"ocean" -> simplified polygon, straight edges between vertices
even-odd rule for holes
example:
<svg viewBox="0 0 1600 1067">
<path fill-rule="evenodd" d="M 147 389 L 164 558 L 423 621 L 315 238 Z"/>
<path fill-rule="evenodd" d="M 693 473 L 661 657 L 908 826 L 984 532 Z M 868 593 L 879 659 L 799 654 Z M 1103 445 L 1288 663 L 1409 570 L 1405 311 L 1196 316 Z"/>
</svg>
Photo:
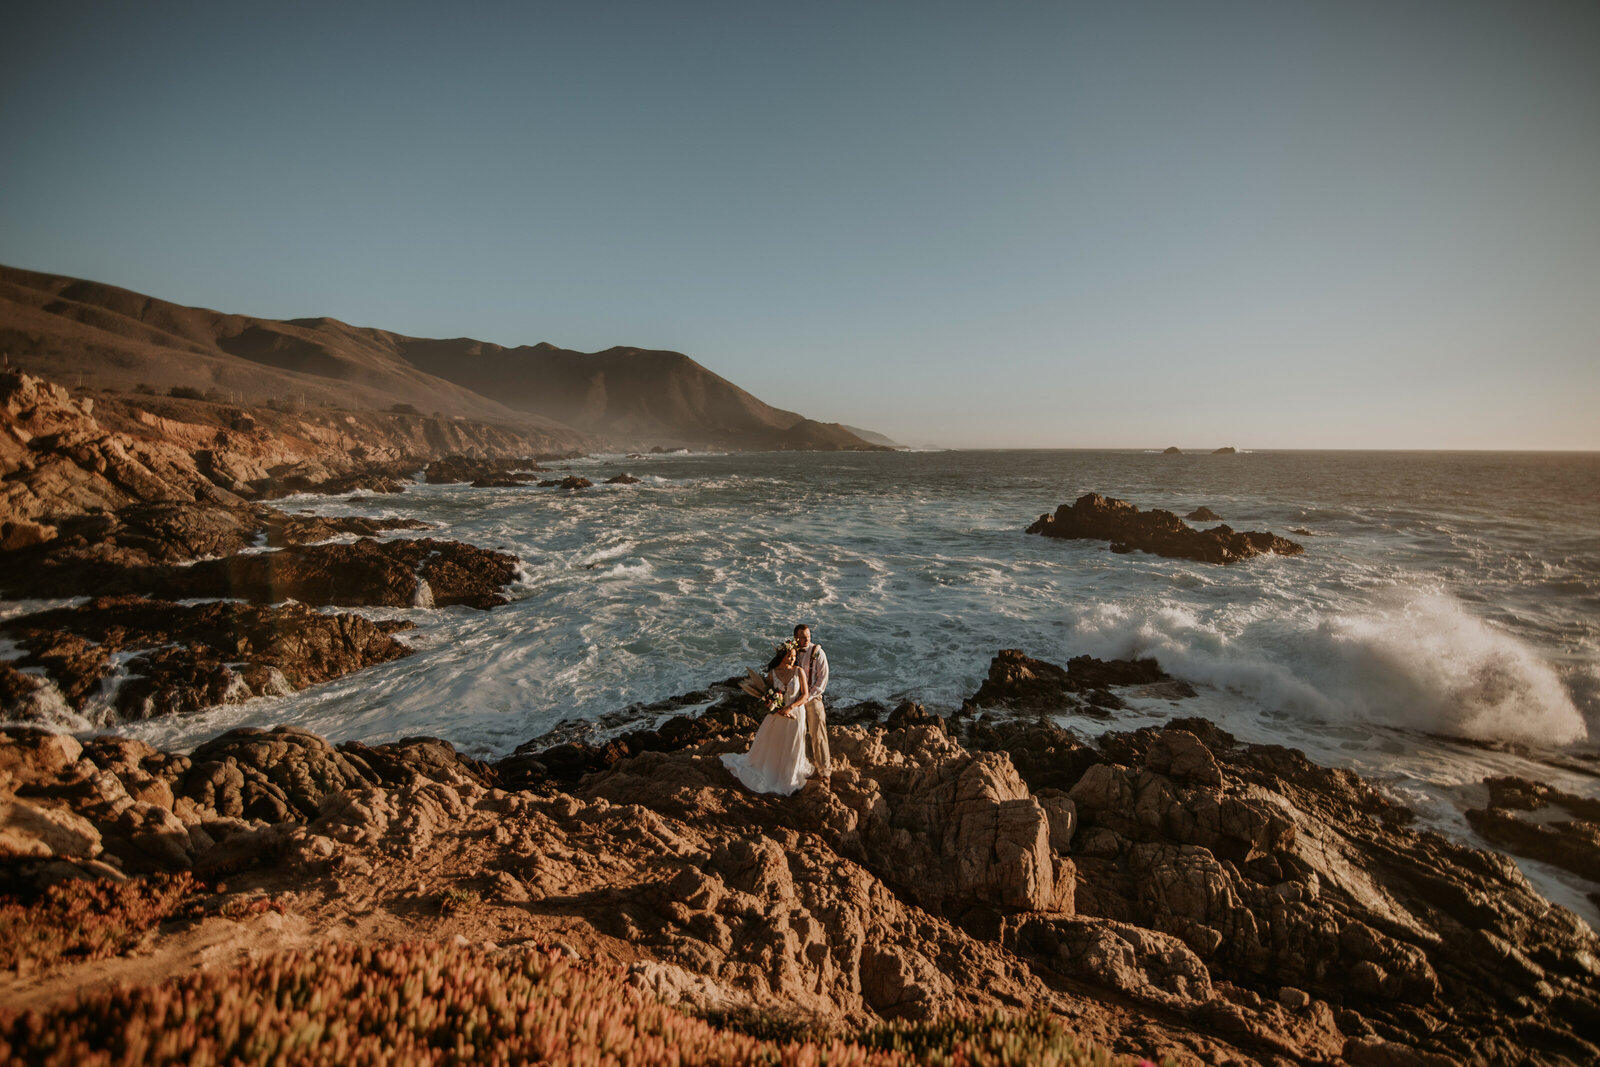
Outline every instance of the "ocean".
<svg viewBox="0 0 1600 1067">
<path fill-rule="evenodd" d="M 1357 769 L 1417 811 L 1424 824 L 1480 845 L 1460 812 L 1483 803 L 1485 774 L 1514 774 L 1600 797 L 1600 454 L 1253 452 L 1169 456 L 1141 450 L 607 455 L 559 465 L 597 481 L 627 470 L 642 481 L 576 491 L 417 485 L 402 495 L 287 499 L 280 506 L 326 514 L 371 514 L 422 519 L 435 527 L 418 533 L 504 549 L 523 560 L 513 602 L 487 613 L 465 608 L 366 611 L 413 621 L 415 655 L 298 694 L 117 728 L 166 748 L 186 748 L 231 726 L 294 723 L 339 741 L 435 734 L 488 758 L 562 725 L 594 735 L 654 723 L 656 713 L 624 709 L 698 689 L 763 662 L 797 622 L 807 622 L 832 662 L 831 703 L 911 699 L 945 712 L 976 690 L 1001 647 L 1060 664 L 1075 655 L 1150 656 L 1200 691 L 1192 700 L 1140 699 L 1109 722 L 1063 714 L 1062 724 L 1086 736 L 1201 714 L 1245 740 L 1294 746 L 1318 762 Z M 1237 530 L 1268 530 L 1304 544 L 1303 557 L 1261 557 L 1226 567 L 1110 551 L 1103 542 L 1050 540 L 1022 532 L 1037 516 L 1090 491 L 1184 514 L 1204 504 Z M 1600 922 L 1579 881 L 1526 861 L 1522 866 L 1550 897 Z"/>
</svg>

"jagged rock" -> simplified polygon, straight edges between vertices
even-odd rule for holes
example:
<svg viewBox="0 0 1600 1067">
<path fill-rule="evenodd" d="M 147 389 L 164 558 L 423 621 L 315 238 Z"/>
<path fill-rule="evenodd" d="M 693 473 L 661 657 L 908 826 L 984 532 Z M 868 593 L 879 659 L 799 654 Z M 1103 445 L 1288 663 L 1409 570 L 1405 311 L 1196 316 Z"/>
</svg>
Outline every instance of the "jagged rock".
<svg viewBox="0 0 1600 1067">
<path fill-rule="evenodd" d="M 197 469 L 188 448 L 170 441 L 142 440 L 104 429 L 93 415 L 93 402 L 74 398 L 62 387 L 17 371 L 0 371 L 0 508 L 0 523 L 56 525 L 58 520 L 96 510 L 110 511 L 136 503 L 207 501 L 228 507 L 242 503 L 239 496 L 217 485 Z M 32 539 L 25 532 L 18 537 L 24 541 Z"/>
<path fill-rule="evenodd" d="M 1215 996 L 1210 975 L 1204 963 L 1177 938 L 1132 925 L 1102 919 L 1080 918 L 1029 918 L 1008 934 L 1008 943 L 1027 956 L 1048 960 L 1052 969 L 1085 982 L 1121 993 L 1161 1009 L 1193 1010 Z"/>
<path fill-rule="evenodd" d="M 126 663 L 128 676 L 111 696 L 112 707 L 125 719 L 141 719 L 294 690 L 410 653 L 381 627 L 356 615 L 324 615 L 295 602 L 272 607 L 222 602 L 186 606 L 131 597 L 112 597 L 74 608 L 57 609 L 11 619 L 0 630 L 29 652 L 23 663 L 44 667 L 74 709 L 82 710 L 112 672 L 112 654 L 139 652 Z"/>
<path fill-rule="evenodd" d="M 337 495 L 360 491 L 388 494 L 402 494 L 408 485 L 413 484 L 410 474 L 417 464 L 410 459 L 373 463 L 360 463 L 352 470 L 348 461 L 329 463 L 330 456 L 304 459 L 268 468 L 266 477 L 254 479 L 250 484 L 253 494 L 263 499 L 273 499 L 306 493 Z"/>
<path fill-rule="evenodd" d="M 539 487 L 546 488 L 555 487 L 572 490 L 592 487 L 593 483 L 589 479 L 574 475 L 570 475 L 559 480 L 551 479 L 546 479 L 538 482 Z"/>
<path fill-rule="evenodd" d="M 944 721 L 907 708 L 894 725 L 836 726 L 834 782 L 782 798 L 746 793 L 717 758 L 747 743 L 755 722 L 715 686 L 688 703 L 713 705 L 702 717 L 670 719 L 571 784 L 519 768 L 542 794 L 509 788 L 508 760 L 490 768 L 433 739 L 335 747 L 300 730 L 235 731 L 180 757 L 114 738 L 50 750 L 35 733 L 0 747 L 0 781 L 28 779 L 16 800 L 86 818 L 110 854 L 131 870 L 191 864 L 199 874 L 288 891 L 330 925 L 370 914 L 428 936 L 511 931 L 531 921 L 583 945 L 583 958 L 620 953 L 641 964 L 641 988 L 685 991 L 699 1003 L 778 1007 L 848 1024 L 1044 1007 L 1133 1055 L 1171 1054 L 1179 1061 L 1593 1063 L 1600 941 L 1576 916 L 1537 897 L 1509 860 L 1410 829 L 1406 813 L 1353 773 L 1319 767 L 1286 747 L 1244 744 L 1199 718 L 1074 743 L 1047 724 L 958 715 Z M 1552 801 L 1533 783 L 1491 786 L 1506 811 Z M 171 810 L 148 797 L 156 782 L 177 783 Z M 465 928 L 436 905 L 457 898 Z"/>
<path fill-rule="evenodd" d="M 1050 820 L 1002 756 L 967 753 L 935 727 L 896 729 L 881 736 L 854 728 L 835 729 L 831 740 L 838 764 L 829 790 L 809 790 L 790 808 L 759 815 L 753 809 L 761 800 L 729 789 L 733 780 L 719 763 L 705 757 L 652 753 L 618 762 L 586 782 L 584 794 L 694 818 L 697 808 L 751 807 L 744 817 L 814 827 L 841 852 L 856 859 L 931 911 L 957 915 L 974 905 L 1054 911 L 1070 903 L 1069 886 L 1058 887 L 1059 866 L 1050 849 Z"/>
<path fill-rule="evenodd" d="M 68 810 L 41 806 L 16 798 L 0 799 L 0 856 L 51 857 L 95 857 L 102 852 L 102 835 L 90 821 Z"/>
<path fill-rule="evenodd" d="M 0 781 L 9 781 L 13 787 L 50 780 L 79 760 L 84 748 L 72 735 L 37 728 L 9 726 L 0 729 Z"/>
<path fill-rule="evenodd" d="M 1472 826 L 1487 840 L 1512 853 L 1565 869 L 1600 884 L 1600 801 L 1570 794 L 1541 783 L 1510 777 L 1484 779 L 1491 795 L 1487 808 L 1468 810 L 1465 814 Z M 1520 816 L 1519 812 L 1542 812 L 1536 821 Z M 1553 809 L 1566 812 L 1567 818 L 1550 818 Z"/>
<path fill-rule="evenodd" d="M 270 823 L 303 822 L 315 817 L 324 798 L 341 790 L 376 784 L 377 776 L 316 735 L 294 727 L 282 726 L 271 729 L 237 728 L 197 747 L 190 756 L 192 764 L 179 790 L 201 808 L 223 816 L 257 819 Z"/>
<path fill-rule="evenodd" d="M 1027 532 L 1055 538 L 1108 540 L 1114 552 L 1142 551 L 1163 556 L 1224 564 L 1266 553 L 1293 555 L 1303 553 L 1303 546 L 1266 532 L 1236 532 L 1224 524 L 1203 532 L 1188 526 L 1173 513 L 1158 509 L 1143 513 L 1131 503 L 1091 493 L 1081 496 L 1071 505 L 1063 504 L 1028 527 Z"/>
<path fill-rule="evenodd" d="M 605 480 L 607 484 L 637 484 L 642 480 L 625 472 Z"/>
<path fill-rule="evenodd" d="M 1069 792 L 1080 823 L 1071 844 L 1080 880 L 1078 911 L 1175 936 L 1212 974 L 1269 1001 L 1285 986 L 1360 1010 L 1425 1052 L 1464 1055 L 1432 1037 L 1445 1018 L 1478 1034 L 1516 1040 L 1521 1031 L 1505 1012 L 1541 987 L 1556 1021 L 1544 1047 L 1583 1059 L 1576 1034 L 1600 1007 L 1587 985 L 1599 943 L 1576 917 L 1539 899 L 1509 862 L 1404 828 L 1405 816 L 1352 774 L 1315 767 L 1291 749 L 1243 745 L 1201 720 L 1183 720 L 1164 729 L 1105 735 L 1096 747 L 1107 762 L 1090 765 Z M 1488 929 L 1517 933 L 1485 942 Z"/>
<path fill-rule="evenodd" d="M 424 480 L 429 484 L 475 483 L 482 481 L 519 485 L 529 480 L 525 475 L 532 475 L 543 470 L 534 458 L 498 458 L 478 457 L 454 454 L 429 462 L 424 473 Z"/>
<path fill-rule="evenodd" d="M 268 545 L 275 547 L 310 544 L 349 534 L 368 537 L 387 531 L 428 529 L 430 525 L 419 520 L 394 518 L 380 519 L 361 516 L 326 516 L 289 514 L 269 508 L 265 525 Z"/>
<path fill-rule="evenodd" d="M 1183 517 L 1191 521 L 1210 521 L 1212 522 L 1221 521 L 1222 516 L 1216 513 L 1207 506 L 1200 506 Z"/>
<path fill-rule="evenodd" d="M 363 538 L 351 543 L 333 543 L 298 547 L 195 564 L 171 576 L 186 596 L 228 595 L 262 603 L 277 603 L 291 598 L 308 604 L 345 606 L 380 605 L 397 607 L 463 605 L 485 609 L 508 602 L 500 590 L 515 579 L 516 557 L 453 541 L 400 539 L 385 541 Z M 160 591 L 171 594 L 171 584 Z"/>
<path fill-rule="evenodd" d="M 1002 649 L 991 662 L 988 675 L 979 690 L 963 704 L 965 709 L 996 707 L 1030 713 L 1057 713 L 1069 710 L 1103 716 L 1126 705 L 1110 688 L 1166 682 L 1176 687 L 1185 695 L 1194 696 L 1193 690 L 1164 673 L 1154 659 L 1103 661 L 1087 656 L 1072 657 L 1066 669 L 1044 661 L 1033 659 L 1016 649 Z"/>
<path fill-rule="evenodd" d="M 450 742 L 435 738 L 416 737 L 374 747 L 357 742 L 346 742 L 337 747 L 341 754 L 388 786 L 414 785 L 424 781 L 433 781 L 452 786 L 469 785 L 486 788 L 496 785 L 499 779 L 495 768 L 485 762 L 461 755 Z"/>
<path fill-rule="evenodd" d="M 0 522 L 0 552 L 9 552 L 40 545 L 54 539 L 58 532 L 55 526 L 24 520 Z"/>
</svg>

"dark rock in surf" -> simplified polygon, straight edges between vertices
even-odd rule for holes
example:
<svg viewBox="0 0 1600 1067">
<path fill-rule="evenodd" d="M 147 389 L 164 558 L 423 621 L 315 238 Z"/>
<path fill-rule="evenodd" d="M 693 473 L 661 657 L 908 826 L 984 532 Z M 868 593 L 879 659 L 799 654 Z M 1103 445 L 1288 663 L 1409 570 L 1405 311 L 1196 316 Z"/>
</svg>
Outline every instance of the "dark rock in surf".
<svg viewBox="0 0 1600 1067">
<path fill-rule="evenodd" d="M 560 480 L 549 479 L 540 481 L 539 486 L 543 488 L 560 488 L 568 490 L 574 490 L 592 487 L 593 483 L 589 479 L 574 475 L 570 475 Z"/>
<path fill-rule="evenodd" d="M 622 473 L 606 480 L 606 484 L 636 484 L 642 480 L 627 473 Z"/>
<path fill-rule="evenodd" d="M 519 484 L 543 469 L 533 457 L 509 458 L 477 457 L 455 454 L 428 463 L 424 471 L 424 480 L 429 484 L 443 484 L 489 482 Z"/>
<path fill-rule="evenodd" d="M 389 635 L 408 624 L 376 624 L 355 615 L 325 615 L 296 602 L 271 607 L 220 601 L 190 606 L 135 597 L 111 597 L 80 606 L 25 615 L 0 625 L 0 632 L 27 653 L 14 666 L 41 668 L 64 704 L 81 712 L 105 683 L 125 675 L 110 696 L 111 709 L 124 721 L 193 711 L 263 695 L 280 695 L 410 653 Z M 37 694 L 24 693 L 3 712 L 7 718 L 23 718 Z M 127 659 L 119 671 L 114 665 L 117 656 Z"/>
<path fill-rule="evenodd" d="M 1465 817 L 1486 840 L 1514 854 L 1556 866 L 1600 884 L 1600 800 L 1570 794 L 1547 785 L 1513 777 L 1485 778 L 1490 800 L 1485 808 L 1468 810 Z"/>
<path fill-rule="evenodd" d="M 1220 521 L 1222 517 L 1207 506 L 1200 506 L 1183 517 L 1191 521 Z"/>
<path fill-rule="evenodd" d="M 1163 450 L 1163 455 L 1183 455 L 1182 450 L 1175 446 L 1170 446 Z"/>
<path fill-rule="evenodd" d="M 1195 691 L 1163 672 L 1154 658 L 1104 661 L 1088 656 L 1073 657 L 1065 668 L 1029 657 L 1017 649 L 1003 649 L 992 659 L 988 675 L 978 691 L 964 702 L 963 709 L 1002 708 L 1016 712 L 1049 714 L 1071 710 L 1103 717 L 1127 705 L 1110 690 L 1114 687 L 1167 683 L 1182 695 L 1193 696 Z"/>
<path fill-rule="evenodd" d="M 405 492 L 407 486 L 414 484 L 411 474 L 417 463 L 410 459 L 364 464 L 352 470 L 313 459 L 271 469 L 266 478 L 254 479 L 249 483 L 254 495 L 262 499 L 272 499 L 305 493 L 324 495 L 337 495 L 360 491 L 392 495 Z"/>
<path fill-rule="evenodd" d="M 185 566 L 128 564 L 129 553 L 94 552 L 86 558 L 52 559 L 13 583 L 10 592 L 26 587 L 35 595 L 72 595 L 89 589 L 103 595 L 144 594 L 171 599 L 219 597 L 275 604 L 290 599 L 313 605 L 348 606 L 435 607 L 462 605 L 485 609 L 508 602 L 502 590 L 515 579 L 516 557 L 456 542 L 432 539 L 360 540 L 354 542 L 295 545 L 276 551 L 203 560 Z"/>
<path fill-rule="evenodd" d="M 350 534 L 367 537 L 394 530 L 418 530 L 430 528 L 428 523 L 413 519 L 397 518 L 374 518 L 363 516 L 323 516 L 285 513 L 274 509 L 268 509 L 265 525 L 267 544 L 273 547 L 311 544 Z"/>
<path fill-rule="evenodd" d="M 1210 454 L 1217 455 L 1226 455 L 1237 454 L 1237 449 L 1232 446 L 1226 446 L 1216 449 Z"/>
<path fill-rule="evenodd" d="M 1303 546 L 1267 532 L 1236 532 L 1224 524 L 1203 532 L 1188 526 L 1172 512 L 1158 509 L 1143 513 L 1132 503 L 1091 493 L 1081 496 L 1072 505 L 1061 504 L 1054 514 L 1044 514 L 1026 531 L 1054 538 L 1108 540 L 1113 552 L 1125 553 L 1137 550 L 1168 557 L 1224 564 L 1267 553 L 1290 555 L 1303 553 Z"/>
</svg>

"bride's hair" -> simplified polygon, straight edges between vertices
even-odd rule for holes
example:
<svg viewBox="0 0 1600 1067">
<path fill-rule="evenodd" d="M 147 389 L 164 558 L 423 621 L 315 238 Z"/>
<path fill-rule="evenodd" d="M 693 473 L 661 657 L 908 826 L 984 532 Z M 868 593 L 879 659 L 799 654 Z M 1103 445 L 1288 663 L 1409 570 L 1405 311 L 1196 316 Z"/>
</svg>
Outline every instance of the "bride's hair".
<svg viewBox="0 0 1600 1067">
<path fill-rule="evenodd" d="M 792 645 L 785 643 L 777 647 L 774 655 L 765 668 L 769 671 L 776 669 L 795 650 Z"/>
</svg>

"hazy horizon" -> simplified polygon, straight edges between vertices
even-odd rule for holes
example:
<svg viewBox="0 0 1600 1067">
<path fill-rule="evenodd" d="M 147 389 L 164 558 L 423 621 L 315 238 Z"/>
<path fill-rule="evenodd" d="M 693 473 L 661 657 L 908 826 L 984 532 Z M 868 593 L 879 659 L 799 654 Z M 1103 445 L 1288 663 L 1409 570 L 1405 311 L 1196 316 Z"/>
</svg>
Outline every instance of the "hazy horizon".
<svg viewBox="0 0 1600 1067">
<path fill-rule="evenodd" d="M 1437 2 L 1289 7 L 1259 2 L 978 7 L 950 4 L 460 6 L 280 4 L 266 10 L 165 3 L 93 11 L 36 6 L 14 17 L 0 46 L 0 101 L 7 151 L 0 155 L 0 259 L 26 269 L 84 277 L 176 302 L 266 318 L 328 317 L 405 334 L 598 351 L 617 346 L 678 350 L 772 405 L 886 434 L 902 444 L 966 448 L 1159 448 L 1199 439 L 1249 450 L 1592 451 L 1600 447 L 1600 26 L 1600 4 L 1540 0 L 1518 5 Z"/>
</svg>

